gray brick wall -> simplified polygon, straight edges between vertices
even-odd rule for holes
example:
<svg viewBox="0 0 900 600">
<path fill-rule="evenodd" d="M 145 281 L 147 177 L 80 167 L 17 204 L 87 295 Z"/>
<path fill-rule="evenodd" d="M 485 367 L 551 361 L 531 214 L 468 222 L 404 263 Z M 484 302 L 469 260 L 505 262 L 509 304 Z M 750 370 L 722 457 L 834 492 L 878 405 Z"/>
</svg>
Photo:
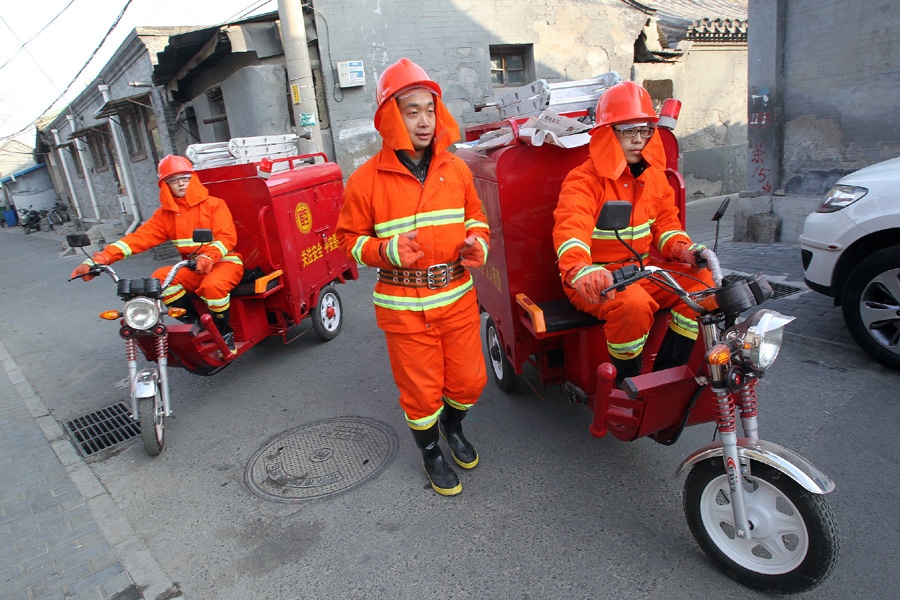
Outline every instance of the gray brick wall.
<svg viewBox="0 0 900 600">
<path fill-rule="evenodd" d="M 784 184 L 789 193 L 821 193 L 846 173 L 900 154 L 900 121 L 895 115 L 900 104 L 900 73 L 897 62 L 897 49 L 900 45 L 900 5 L 894 0 L 874 0 L 861 4 L 838 0 L 791 0 L 787 5 L 787 35 L 784 58 L 785 99 Z"/>
<path fill-rule="evenodd" d="M 490 81 L 490 44 L 533 44 L 536 76 L 551 82 L 582 79 L 615 69 L 627 79 L 631 68 L 634 42 L 647 16 L 622 3 L 606 2 L 576 3 L 560 0 L 534 2 L 466 0 L 438 3 L 398 0 L 390 3 L 373 0 L 317 0 L 316 5 L 316 25 L 323 62 L 331 66 L 325 70 L 329 114 L 333 126 L 336 155 L 345 177 L 380 148 L 380 140 L 371 121 L 375 111 L 375 87 L 380 73 L 404 55 L 422 66 L 443 88 L 443 99 L 461 127 L 498 119 L 495 110 L 475 112 L 474 105 L 490 100 L 495 93 Z M 335 90 L 333 68 L 336 61 L 364 60 L 366 86 Z"/>
</svg>

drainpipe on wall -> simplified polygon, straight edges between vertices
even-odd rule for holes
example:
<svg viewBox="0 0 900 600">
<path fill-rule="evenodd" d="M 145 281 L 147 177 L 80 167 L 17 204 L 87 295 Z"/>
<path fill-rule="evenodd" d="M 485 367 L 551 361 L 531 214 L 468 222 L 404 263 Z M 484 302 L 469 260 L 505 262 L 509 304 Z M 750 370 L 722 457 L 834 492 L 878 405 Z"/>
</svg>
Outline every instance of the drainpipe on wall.
<svg viewBox="0 0 900 600">
<path fill-rule="evenodd" d="M 324 147 L 320 127 L 317 121 L 318 109 L 311 67 L 301 0 L 278 0 L 277 6 L 281 28 L 282 42 L 291 96 L 293 101 L 292 106 L 297 133 L 302 136 L 298 140 L 298 146 L 301 154 L 322 152 Z M 310 137 L 300 132 L 304 126 Z"/>
<path fill-rule="evenodd" d="M 75 138 L 75 145 L 82 167 L 90 197 L 93 210 L 97 220 L 101 220 L 91 174 L 88 163 L 85 157 L 86 150 L 83 144 L 79 138 Z M 74 118 L 71 114 L 66 116 L 74 133 L 76 128 Z"/>
<path fill-rule="evenodd" d="M 82 219 L 83 215 L 74 188 L 71 174 L 62 151 L 58 148 L 57 147 L 58 154 L 64 173 L 75 210 L 77 219 Z M 58 147 L 61 145 L 61 140 L 57 129 L 51 129 L 51 133 L 57 146 Z"/>
<path fill-rule="evenodd" d="M 126 230 L 126 234 L 133 232 L 140 224 L 141 220 L 139 210 L 137 205 L 127 157 L 126 147 L 120 125 L 110 114 L 108 121 L 120 163 L 126 194 L 129 200 L 129 204 L 132 210 L 133 220 Z M 99 84 L 98 88 L 102 95 L 104 104 L 110 101 L 109 85 L 104 84 Z"/>
</svg>

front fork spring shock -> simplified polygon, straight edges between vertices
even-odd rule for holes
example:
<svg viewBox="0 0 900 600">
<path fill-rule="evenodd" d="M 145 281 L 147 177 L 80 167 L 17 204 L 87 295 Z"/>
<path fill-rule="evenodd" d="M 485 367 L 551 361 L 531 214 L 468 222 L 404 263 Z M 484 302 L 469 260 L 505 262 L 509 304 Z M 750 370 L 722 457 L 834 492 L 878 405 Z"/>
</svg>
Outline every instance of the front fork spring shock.
<svg viewBox="0 0 900 600">
<path fill-rule="evenodd" d="M 730 394 L 725 393 L 720 395 L 717 395 L 713 411 L 716 415 L 717 429 L 720 434 L 727 433 L 736 433 L 736 413 L 735 404 Z"/>
<path fill-rule="evenodd" d="M 757 392 L 758 378 L 754 377 L 748 379 L 743 387 L 739 391 L 732 395 L 739 410 L 743 432 L 745 437 L 755 440 L 759 440 L 759 434 Z"/>
<path fill-rule="evenodd" d="M 163 358 L 167 358 L 167 353 L 168 345 L 167 336 L 164 335 L 157 338 L 156 341 L 156 351 L 158 359 Z"/>
<path fill-rule="evenodd" d="M 126 361 L 131 362 L 135 362 L 137 359 L 137 343 L 135 339 L 131 338 L 125 340 L 125 353 Z"/>
<path fill-rule="evenodd" d="M 741 418 L 758 417 L 757 402 L 757 386 L 759 381 L 756 377 L 748 380 L 745 386 L 741 388 L 735 398 L 737 406 L 741 413 Z"/>
</svg>

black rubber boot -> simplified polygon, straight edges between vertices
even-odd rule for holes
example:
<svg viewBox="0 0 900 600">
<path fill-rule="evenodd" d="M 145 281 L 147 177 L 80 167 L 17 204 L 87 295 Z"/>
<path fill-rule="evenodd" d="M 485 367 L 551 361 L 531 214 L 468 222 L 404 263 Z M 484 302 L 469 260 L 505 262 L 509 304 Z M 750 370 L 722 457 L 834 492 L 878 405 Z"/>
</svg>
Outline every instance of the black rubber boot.
<svg viewBox="0 0 900 600">
<path fill-rule="evenodd" d="M 230 318 L 229 314 L 230 310 L 228 309 L 220 312 L 209 311 L 217 328 L 230 351 L 234 354 L 236 352 L 233 331 L 230 325 Z"/>
<path fill-rule="evenodd" d="M 450 448 L 453 459 L 459 466 L 465 469 L 472 469 L 477 465 L 479 460 L 477 452 L 473 446 L 464 436 L 461 425 L 462 420 L 466 417 L 467 411 L 458 409 L 446 403 L 439 418 L 439 428 L 441 436 L 446 440 Z"/>
<path fill-rule="evenodd" d="M 167 304 L 167 308 L 181 308 L 187 311 L 182 317 L 175 317 L 176 319 L 185 324 L 193 325 L 199 322 L 199 315 L 187 295 L 184 295 L 179 298 Z"/>
<path fill-rule="evenodd" d="M 635 377 L 641 374 L 642 360 L 642 355 L 640 354 L 630 359 L 620 359 L 610 356 L 610 361 L 616 369 L 617 373 L 615 381 L 616 387 L 623 390 L 624 379 L 630 377 Z"/>
<path fill-rule="evenodd" d="M 434 490 L 441 495 L 449 496 L 459 494 L 461 490 L 461 485 L 456 474 L 445 459 L 439 445 L 438 423 L 434 423 L 430 428 L 422 430 L 411 429 L 415 442 L 422 452 L 424 468 Z"/>
<path fill-rule="evenodd" d="M 680 334 L 671 329 L 668 329 L 660 346 L 655 359 L 653 367 L 654 372 L 670 368 L 687 364 L 691 355 L 695 341 Z"/>
</svg>

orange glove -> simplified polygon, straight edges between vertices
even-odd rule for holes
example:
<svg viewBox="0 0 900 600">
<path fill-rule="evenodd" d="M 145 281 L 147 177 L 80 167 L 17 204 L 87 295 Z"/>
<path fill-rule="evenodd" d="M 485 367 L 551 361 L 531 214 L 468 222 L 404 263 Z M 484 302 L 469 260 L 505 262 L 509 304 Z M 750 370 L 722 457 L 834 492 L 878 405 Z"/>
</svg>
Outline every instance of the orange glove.
<svg viewBox="0 0 900 600">
<path fill-rule="evenodd" d="M 89 281 L 96 277 L 96 275 L 87 275 L 92 264 L 103 264 L 107 265 L 112 262 L 111 257 L 102 252 L 95 252 L 91 258 L 93 262 L 86 261 L 79 265 L 71 274 L 70 278 L 80 277 L 85 281 Z"/>
<path fill-rule="evenodd" d="M 611 290 L 604 296 L 602 292 L 614 283 L 612 274 L 604 268 L 596 265 L 577 265 L 567 272 L 566 283 L 575 290 L 587 303 L 600 303 L 615 297 L 615 290 Z"/>
<path fill-rule="evenodd" d="M 213 261 L 210 257 L 201 254 L 195 257 L 196 268 L 196 272 L 203 275 L 210 273 L 215 263 Z"/>
<path fill-rule="evenodd" d="M 486 257 L 486 245 L 484 240 L 474 235 L 469 235 L 464 241 L 460 251 L 461 263 L 463 267 L 477 268 L 484 265 Z"/>
<path fill-rule="evenodd" d="M 384 242 L 379 249 L 382 259 L 393 265 L 406 268 L 414 266 L 415 262 L 424 257 L 424 252 L 419 250 L 420 244 L 414 240 L 417 235 L 417 230 L 403 233 L 394 236 Z"/>
</svg>

